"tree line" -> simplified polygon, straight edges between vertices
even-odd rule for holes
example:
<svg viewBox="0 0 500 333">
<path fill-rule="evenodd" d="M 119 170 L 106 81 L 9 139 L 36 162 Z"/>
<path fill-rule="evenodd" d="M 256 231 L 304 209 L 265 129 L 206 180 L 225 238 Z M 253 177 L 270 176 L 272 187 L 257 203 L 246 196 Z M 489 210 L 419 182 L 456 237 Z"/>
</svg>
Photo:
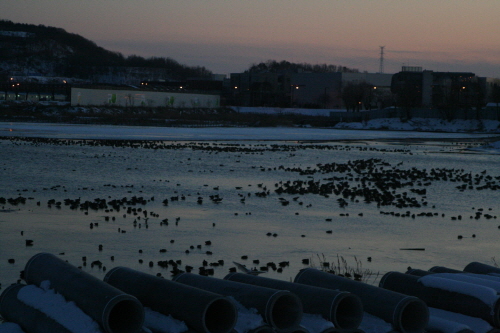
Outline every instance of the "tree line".
<svg viewBox="0 0 500 333">
<path fill-rule="evenodd" d="M 345 73 L 357 73 L 360 71 L 358 69 L 354 69 L 339 65 L 325 64 L 294 63 L 284 60 L 280 61 L 272 60 L 268 60 L 257 64 L 253 64 L 244 72 L 249 73 L 257 73 L 270 72 L 274 73 L 281 72 L 288 72 L 297 73 L 301 72 L 322 73 L 342 72 Z"/>
</svg>

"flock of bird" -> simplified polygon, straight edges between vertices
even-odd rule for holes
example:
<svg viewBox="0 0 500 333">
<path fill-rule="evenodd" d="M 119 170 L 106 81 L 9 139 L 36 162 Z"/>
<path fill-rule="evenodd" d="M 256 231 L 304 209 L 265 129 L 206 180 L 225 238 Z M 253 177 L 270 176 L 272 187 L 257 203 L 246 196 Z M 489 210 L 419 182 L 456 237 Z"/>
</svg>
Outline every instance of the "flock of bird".
<svg viewBox="0 0 500 333">
<path fill-rule="evenodd" d="M 404 218 L 444 218 L 446 214 L 435 212 L 435 206 L 428 202 L 427 194 L 430 186 L 443 183 L 453 183 L 457 191 L 500 191 L 500 176 L 490 175 L 487 170 L 477 173 L 455 168 L 405 168 L 403 163 L 392 164 L 382 159 L 370 158 L 320 164 L 304 167 L 280 165 L 273 168 L 265 168 L 261 166 L 249 166 L 268 172 L 278 172 L 296 176 L 296 179 L 280 180 L 273 184 L 256 184 L 256 190 L 244 192 L 242 187 L 236 188 L 239 202 L 243 205 L 253 196 L 260 198 L 272 197 L 280 206 L 288 206 L 292 201 L 301 206 L 305 204 L 302 199 L 306 195 L 330 198 L 341 208 L 347 208 L 352 201 L 375 205 L 381 214 Z M 292 154 L 299 149 L 317 149 L 327 151 L 356 150 L 360 151 L 377 150 L 402 154 L 411 154 L 411 150 L 398 148 L 391 150 L 372 147 L 357 147 L 341 145 L 304 144 L 299 146 L 287 144 L 230 144 L 201 142 L 193 143 L 172 143 L 161 141 L 96 140 L 71 140 L 28 138 L 10 138 L 12 143 L 18 145 L 56 145 L 99 146 L 161 150 L 191 149 L 211 154 L 227 152 L 241 154 L 261 154 L 267 151 L 284 151 Z M 166 217 L 148 208 L 161 194 L 148 197 L 137 195 L 87 200 L 80 198 L 52 198 L 44 202 L 36 201 L 37 205 L 60 209 L 64 207 L 87 214 L 91 211 L 104 213 L 103 223 L 130 217 L 129 228 L 149 228 L 152 222 L 164 228 L 172 224 L 179 225 L 181 217 Z M 176 192 L 158 199 L 164 206 L 174 205 L 194 198 L 197 204 L 204 205 L 209 201 L 213 204 L 223 204 L 228 194 L 222 191 L 222 187 L 212 187 L 213 194 L 188 193 L 180 194 Z M 280 273 L 289 265 L 289 261 L 261 263 L 256 258 L 252 263 L 255 267 L 249 268 L 244 264 L 234 262 L 229 271 L 240 270 L 250 274 L 261 274 L 271 269 Z M 155 261 L 140 258 L 139 262 L 169 270 L 173 274 L 196 269 L 193 265 L 183 265 L 180 259 L 172 259 Z M 0 196 L 0 210 L 19 209 L 35 197 L 26 197 L 22 194 L 31 189 L 19 189 L 17 197 L 7 198 Z M 225 266 L 222 259 L 210 261 L 205 258 L 198 267 L 198 274 L 213 275 L 215 268 Z M 211 241 L 207 240 L 204 244 L 194 244 L 183 250 L 187 254 L 196 251 L 212 256 Z M 497 219 L 491 207 L 485 208 L 473 208 L 475 212 L 470 219 Z M 89 265 L 105 271 L 106 265 L 97 259 Z M 55 185 L 42 190 L 64 190 L 64 185 Z M 121 185 L 127 193 L 135 190 L 133 185 Z M 99 222 L 89 222 L 89 229 L 99 228 Z M 26 239 L 26 246 L 36 245 L 36 239 Z M 87 256 L 82 256 L 81 268 L 87 266 Z M 121 227 L 116 230 L 122 234 L 127 232 L 127 228 Z M 105 183 L 103 187 L 119 188 L 119 186 Z M 98 250 L 105 251 L 107 244 L 100 244 Z M 451 216 L 451 220 L 463 219 L 461 215 Z M 277 233 L 268 232 L 267 236 L 278 237 Z M 164 248 L 159 248 L 160 254 L 168 251 Z M 9 263 L 15 262 L 15 258 L 8 258 Z M 304 207 L 313 207 L 311 202 Z M 347 212 L 339 216 L 350 216 Z M 364 213 L 353 213 L 360 217 Z M 325 222 L 331 222 L 332 218 L 327 218 Z M 330 228 L 325 233 L 333 233 Z M 243 255 L 240 260 L 248 260 Z M 89 189 L 82 186 L 81 191 Z"/>
</svg>

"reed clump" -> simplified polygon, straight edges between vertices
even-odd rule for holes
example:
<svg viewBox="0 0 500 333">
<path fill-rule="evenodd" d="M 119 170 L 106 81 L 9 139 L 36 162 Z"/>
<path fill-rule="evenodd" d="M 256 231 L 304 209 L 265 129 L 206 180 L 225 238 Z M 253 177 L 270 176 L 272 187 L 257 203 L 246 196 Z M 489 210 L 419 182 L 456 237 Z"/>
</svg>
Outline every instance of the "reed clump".
<svg viewBox="0 0 500 333">
<path fill-rule="evenodd" d="M 317 254 L 316 257 L 312 257 L 309 261 L 309 266 L 316 269 L 339 276 L 344 277 L 369 284 L 374 284 L 377 280 L 380 274 L 379 272 L 375 272 L 369 269 L 363 268 L 361 260 L 354 256 L 354 264 L 350 264 L 342 255 L 338 255 L 332 260 L 328 260 L 324 254 Z"/>
</svg>

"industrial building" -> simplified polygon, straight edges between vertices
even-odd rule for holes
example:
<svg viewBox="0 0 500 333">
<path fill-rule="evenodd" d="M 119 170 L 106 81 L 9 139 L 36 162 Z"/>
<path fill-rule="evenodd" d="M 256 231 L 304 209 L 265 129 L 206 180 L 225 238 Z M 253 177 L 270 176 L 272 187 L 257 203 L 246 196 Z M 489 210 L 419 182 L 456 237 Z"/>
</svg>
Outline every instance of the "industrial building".
<svg viewBox="0 0 500 333">
<path fill-rule="evenodd" d="M 228 104 L 239 106 L 295 107 L 325 109 L 333 109 L 346 108 L 342 93 L 345 87 L 349 85 L 359 85 L 363 84 L 371 87 L 371 101 L 362 107 L 365 108 L 382 107 L 389 106 L 390 92 L 392 74 L 376 73 L 356 73 L 338 72 L 320 73 L 304 72 L 300 73 L 286 72 L 277 73 L 273 72 L 254 73 L 247 72 L 243 73 L 231 73 L 230 78 L 230 92 L 227 97 Z"/>
</svg>

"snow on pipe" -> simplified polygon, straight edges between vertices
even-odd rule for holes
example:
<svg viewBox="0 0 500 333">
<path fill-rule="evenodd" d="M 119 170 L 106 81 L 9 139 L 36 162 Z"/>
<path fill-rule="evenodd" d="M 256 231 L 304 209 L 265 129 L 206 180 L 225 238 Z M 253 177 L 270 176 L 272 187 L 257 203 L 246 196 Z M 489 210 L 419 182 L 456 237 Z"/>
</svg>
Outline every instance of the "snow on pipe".
<svg viewBox="0 0 500 333">
<path fill-rule="evenodd" d="M 500 268 L 493 266 L 477 262 L 470 262 L 464 269 L 465 272 L 480 274 L 492 274 L 490 275 L 500 276 Z"/>
<path fill-rule="evenodd" d="M 327 328 L 318 332 L 319 333 L 363 333 L 363 331 L 357 328 L 355 329 L 342 329 L 334 327 L 331 327 Z M 307 328 L 304 328 L 308 331 L 306 332 L 312 332 L 311 330 L 307 330 Z"/>
<path fill-rule="evenodd" d="M 297 295 L 302 301 L 304 312 L 311 314 L 321 314 L 327 320 L 331 321 L 335 327 L 342 329 L 355 329 L 360 325 L 363 317 L 363 305 L 359 297 L 352 293 L 341 291 L 328 289 L 263 277 L 248 274 L 236 273 L 230 273 L 223 279 L 234 281 L 270 288 L 283 290 L 287 290 Z"/>
<path fill-rule="evenodd" d="M 19 325 L 24 331 L 32 333 L 71 333 L 69 330 L 42 312 L 26 304 L 18 299 L 18 292 L 27 285 L 19 284 L 13 284 L 4 290 L 4 291 L 0 296 L 0 315 L 7 321 L 13 322 Z"/>
<path fill-rule="evenodd" d="M 288 291 L 268 288 L 215 278 L 202 276 L 189 273 L 182 273 L 172 279 L 177 282 L 217 293 L 226 296 L 232 296 L 245 307 L 250 308 L 255 308 L 262 316 L 265 322 L 278 331 L 288 331 L 298 326 L 302 318 L 303 308 L 300 299 L 294 294 Z"/>
<path fill-rule="evenodd" d="M 299 326 L 290 331 L 289 333 L 311 333 L 308 329 L 301 325 L 299 325 Z"/>
<path fill-rule="evenodd" d="M 500 279 L 497 277 L 471 273 L 462 272 L 458 273 L 440 273 L 430 272 L 414 269 L 405 272 L 408 274 L 415 276 L 421 276 L 432 275 L 436 277 L 457 281 L 465 282 L 473 284 L 490 288 L 494 290 L 500 294 Z"/>
<path fill-rule="evenodd" d="M 44 281 L 49 280 L 52 288 L 69 300 L 74 302 L 83 311 L 102 326 L 106 333 L 135 333 L 140 332 L 144 321 L 144 310 L 142 304 L 135 298 L 106 283 L 49 253 L 39 253 L 31 258 L 26 264 L 24 273 L 26 282 L 39 286 Z"/>
<path fill-rule="evenodd" d="M 404 295 L 403 294 L 373 286 L 357 281 L 352 280 L 312 268 L 305 268 L 300 271 L 295 278 L 294 282 L 304 284 L 331 289 L 347 291 L 357 295 L 362 301 L 365 311 L 386 321 L 392 324 L 394 330 L 404 333 L 424 333 L 429 317 L 428 309 L 425 303 L 416 297 Z"/>
<path fill-rule="evenodd" d="M 429 322 L 426 332 L 429 333 L 475 333 L 471 328 L 465 325 L 452 321 L 430 315 Z"/>
<path fill-rule="evenodd" d="M 473 329 L 474 333 L 496 333 L 500 332 L 500 330 L 492 327 L 489 323 L 480 318 L 473 317 L 444 310 L 430 307 L 429 309 L 431 318 L 439 318 L 468 326 L 469 328 Z"/>
<path fill-rule="evenodd" d="M 218 294 L 183 284 L 161 278 L 124 267 L 115 267 L 106 274 L 104 281 L 121 290 L 138 298 L 143 305 L 163 314 L 167 315 L 171 315 L 175 318 L 181 320 L 198 332 L 207 333 L 228 333 L 234 328 L 237 318 L 237 311 L 232 301 Z"/>
<path fill-rule="evenodd" d="M 436 274 L 434 272 L 422 270 L 420 269 L 408 269 L 406 273 L 404 274 L 407 274 L 415 276 L 424 276 L 432 274 Z"/>
<path fill-rule="evenodd" d="M 484 319 L 494 327 L 498 328 L 500 324 L 500 306 L 499 297 L 494 289 L 468 282 L 450 280 L 446 278 L 438 277 L 434 274 L 421 277 L 397 272 L 388 272 L 381 278 L 380 287 L 409 295 L 418 297 L 428 304 L 428 306 Z"/>
<path fill-rule="evenodd" d="M 445 267 L 441 266 L 434 266 L 428 270 L 429 272 L 438 273 L 464 273 L 464 271 L 462 271 Z"/>
<path fill-rule="evenodd" d="M 407 274 L 419 276 L 423 276 L 435 273 L 451 273 L 456 274 L 459 276 L 468 276 L 476 278 L 483 280 L 494 281 L 500 284 L 500 275 L 492 274 L 494 275 L 479 274 L 456 270 L 440 266 L 435 266 L 428 270 L 430 271 L 425 271 L 417 269 L 411 269 L 406 272 Z M 484 284 L 486 283 L 477 281 L 477 285 L 478 284 L 486 285 Z M 460 277 L 456 279 L 461 279 Z"/>
<path fill-rule="evenodd" d="M 260 326 L 259 326 L 250 330 L 247 332 L 245 333 L 274 333 L 274 331 L 272 327 L 268 325 L 262 325 Z"/>
</svg>

